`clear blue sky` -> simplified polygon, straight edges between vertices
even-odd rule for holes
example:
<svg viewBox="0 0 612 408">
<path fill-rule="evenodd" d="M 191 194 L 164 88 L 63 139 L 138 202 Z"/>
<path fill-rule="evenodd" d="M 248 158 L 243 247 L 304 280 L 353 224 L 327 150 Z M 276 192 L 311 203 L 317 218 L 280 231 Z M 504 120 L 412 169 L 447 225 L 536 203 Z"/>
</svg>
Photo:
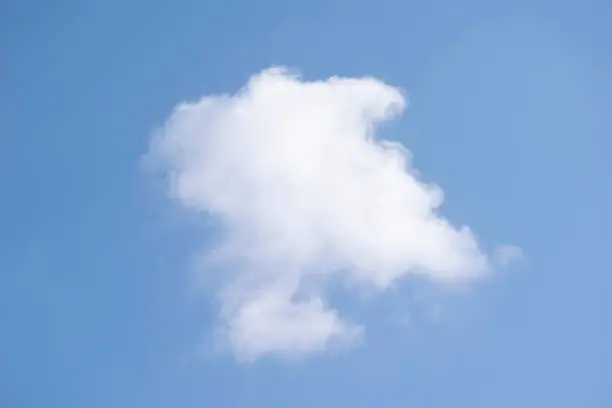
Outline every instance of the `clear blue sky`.
<svg viewBox="0 0 612 408">
<path fill-rule="evenodd" d="M 0 406 L 9 408 L 258 407 L 509 407 L 612 408 L 612 41 L 612 3 L 604 0 L 414 1 L 135 1 L 2 1 L 0 15 Z M 275 63 L 297 68 L 307 78 L 372 75 L 407 90 L 409 110 L 387 130 L 409 147 L 424 178 L 442 185 L 448 198 L 443 210 L 450 219 L 467 223 L 488 241 L 520 244 L 529 261 L 457 296 L 442 300 L 442 319 L 427 318 L 423 312 L 420 323 L 398 327 L 382 322 L 383 309 L 417 307 L 403 291 L 363 308 L 362 317 L 371 329 L 364 343 L 345 353 L 310 357 L 298 363 L 266 358 L 254 364 L 239 364 L 230 356 L 195 356 L 217 312 L 189 283 L 189 263 L 194 250 L 204 239 L 185 217 L 170 209 L 152 180 L 138 168 L 152 130 L 163 122 L 176 102 L 240 88 L 251 75 Z"/>
</svg>

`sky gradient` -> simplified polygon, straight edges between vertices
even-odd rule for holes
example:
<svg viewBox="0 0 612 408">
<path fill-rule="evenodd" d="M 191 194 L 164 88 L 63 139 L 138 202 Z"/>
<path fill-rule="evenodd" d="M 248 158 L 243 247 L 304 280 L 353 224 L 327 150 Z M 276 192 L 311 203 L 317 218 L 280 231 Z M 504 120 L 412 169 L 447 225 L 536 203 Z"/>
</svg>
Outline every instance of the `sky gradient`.
<svg viewBox="0 0 612 408">
<path fill-rule="evenodd" d="M 101 407 L 373 407 L 612 407 L 612 260 L 612 135 L 612 5 L 605 1 L 477 1 L 317 1 L 294 3 L 271 1 L 85 2 L 3 2 L 0 6 L 0 193 L 0 407 Z M 366 326 L 364 336 L 349 346 L 287 359 L 273 354 L 245 363 L 213 340 L 222 307 L 215 301 L 224 273 L 200 266 L 202 250 L 218 242 L 219 219 L 188 210 L 169 196 L 163 178 L 143 165 L 154 135 L 180 104 L 213 95 L 236 93 L 252 78 L 270 66 L 285 66 L 300 73 L 302 81 L 323 81 L 332 76 L 359 78 L 367 76 L 401 90 L 407 102 L 403 114 L 381 125 L 378 137 L 401 142 L 410 152 L 412 166 L 424 182 L 437 184 L 445 193 L 439 213 L 454 225 L 469 225 L 487 255 L 505 243 L 520 246 L 524 258 L 462 288 L 450 288 L 401 276 L 384 293 L 334 280 L 326 288 L 326 298 L 345 319 Z"/>
</svg>

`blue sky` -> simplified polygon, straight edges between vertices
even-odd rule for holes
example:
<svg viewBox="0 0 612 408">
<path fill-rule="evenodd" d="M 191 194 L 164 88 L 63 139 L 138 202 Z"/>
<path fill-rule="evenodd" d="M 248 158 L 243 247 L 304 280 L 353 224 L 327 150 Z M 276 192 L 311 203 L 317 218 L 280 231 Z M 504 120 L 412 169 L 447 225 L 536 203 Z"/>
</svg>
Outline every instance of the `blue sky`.
<svg viewBox="0 0 612 408">
<path fill-rule="evenodd" d="M 612 47 L 612 6 L 604 1 L 410 2 L 388 1 L 228 2 L 5 2 L 0 6 L 0 90 L 0 192 L 0 405 L 10 407 L 272 407 L 276 406 L 547 407 L 609 407 L 612 403 L 612 260 L 612 217 L 609 212 L 612 195 Z M 362 342 L 346 350 L 308 355 L 294 362 L 272 356 L 244 364 L 229 354 L 212 354 L 206 338 L 217 322 L 218 306 L 193 283 L 193 259 L 204 244 L 214 240 L 199 218 L 171 203 L 156 178 L 141 168 L 153 131 L 167 120 L 176 104 L 206 95 L 235 92 L 252 76 L 274 64 L 298 69 L 306 80 L 369 75 L 404 90 L 410 103 L 402 117 L 384 126 L 382 135 L 405 143 L 422 178 L 442 186 L 446 199 L 440 212 L 454 223 L 470 225 L 487 248 L 507 243 L 520 246 L 526 258 L 459 293 L 442 294 L 401 279 L 392 291 L 364 300 L 338 294 L 335 306 L 368 328 Z"/>
</svg>

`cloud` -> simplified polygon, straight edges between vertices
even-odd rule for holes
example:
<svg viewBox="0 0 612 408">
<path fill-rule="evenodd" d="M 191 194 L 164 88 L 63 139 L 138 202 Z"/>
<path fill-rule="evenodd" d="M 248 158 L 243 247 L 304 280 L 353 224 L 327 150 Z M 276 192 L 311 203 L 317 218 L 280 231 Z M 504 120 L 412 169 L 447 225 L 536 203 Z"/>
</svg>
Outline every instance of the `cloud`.
<svg viewBox="0 0 612 408">
<path fill-rule="evenodd" d="M 520 247 L 512 245 L 502 245 L 497 247 L 494 253 L 494 259 L 499 266 L 505 267 L 509 265 L 525 259 L 524 253 Z"/>
<path fill-rule="evenodd" d="M 153 139 L 150 154 L 169 180 L 169 194 L 184 206 L 215 218 L 222 227 L 215 246 L 208 249 L 206 261 L 224 276 L 219 290 L 221 329 L 238 359 L 248 362 L 269 354 L 297 356 L 324 350 L 332 344 L 345 344 L 360 338 L 364 327 L 344 320 L 326 299 L 324 283 L 334 277 L 365 283 L 383 291 L 396 280 L 410 274 L 419 275 L 440 283 L 464 282 L 480 277 L 490 269 L 490 262 L 468 227 L 455 227 L 436 211 L 444 199 L 440 187 L 420 181 L 411 166 L 411 153 L 399 143 L 375 138 L 378 124 L 399 116 L 406 104 L 402 91 L 373 78 L 349 78 L 333 77 L 326 80 L 309 82 L 282 68 L 271 68 L 252 76 L 246 86 L 235 94 L 206 96 L 196 102 L 179 104 Z"/>
</svg>

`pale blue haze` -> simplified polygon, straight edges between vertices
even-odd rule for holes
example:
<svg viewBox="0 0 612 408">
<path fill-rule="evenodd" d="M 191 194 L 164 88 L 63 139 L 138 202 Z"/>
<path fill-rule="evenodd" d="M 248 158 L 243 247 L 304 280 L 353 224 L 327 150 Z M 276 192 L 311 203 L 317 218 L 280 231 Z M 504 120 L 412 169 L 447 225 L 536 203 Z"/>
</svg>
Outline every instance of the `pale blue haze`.
<svg viewBox="0 0 612 408">
<path fill-rule="evenodd" d="M 404 1 L 126 1 L 2 1 L 0 11 L 0 408 L 374 407 L 612 408 L 612 7 L 608 0 Z M 387 127 L 387 135 L 406 142 L 423 177 L 442 185 L 448 198 L 442 211 L 452 220 L 470 225 L 487 244 L 512 243 L 522 246 L 528 260 L 463 294 L 419 303 L 412 300 L 409 287 L 363 306 L 358 316 L 369 325 L 365 343 L 345 353 L 317 356 L 294 364 L 267 358 L 253 365 L 240 365 L 229 356 L 196 356 L 216 313 L 189 283 L 189 259 L 204 239 L 189 220 L 168 206 L 154 181 L 138 168 L 152 130 L 163 121 L 177 102 L 194 99 L 204 94 L 234 91 L 258 70 L 277 64 L 295 67 L 309 80 L 333 75 L 374 76 L 406 90 L 411 105 L 401 120 Z M 410 311 L 417 321 L 395 317 Z"/>
</svg>

